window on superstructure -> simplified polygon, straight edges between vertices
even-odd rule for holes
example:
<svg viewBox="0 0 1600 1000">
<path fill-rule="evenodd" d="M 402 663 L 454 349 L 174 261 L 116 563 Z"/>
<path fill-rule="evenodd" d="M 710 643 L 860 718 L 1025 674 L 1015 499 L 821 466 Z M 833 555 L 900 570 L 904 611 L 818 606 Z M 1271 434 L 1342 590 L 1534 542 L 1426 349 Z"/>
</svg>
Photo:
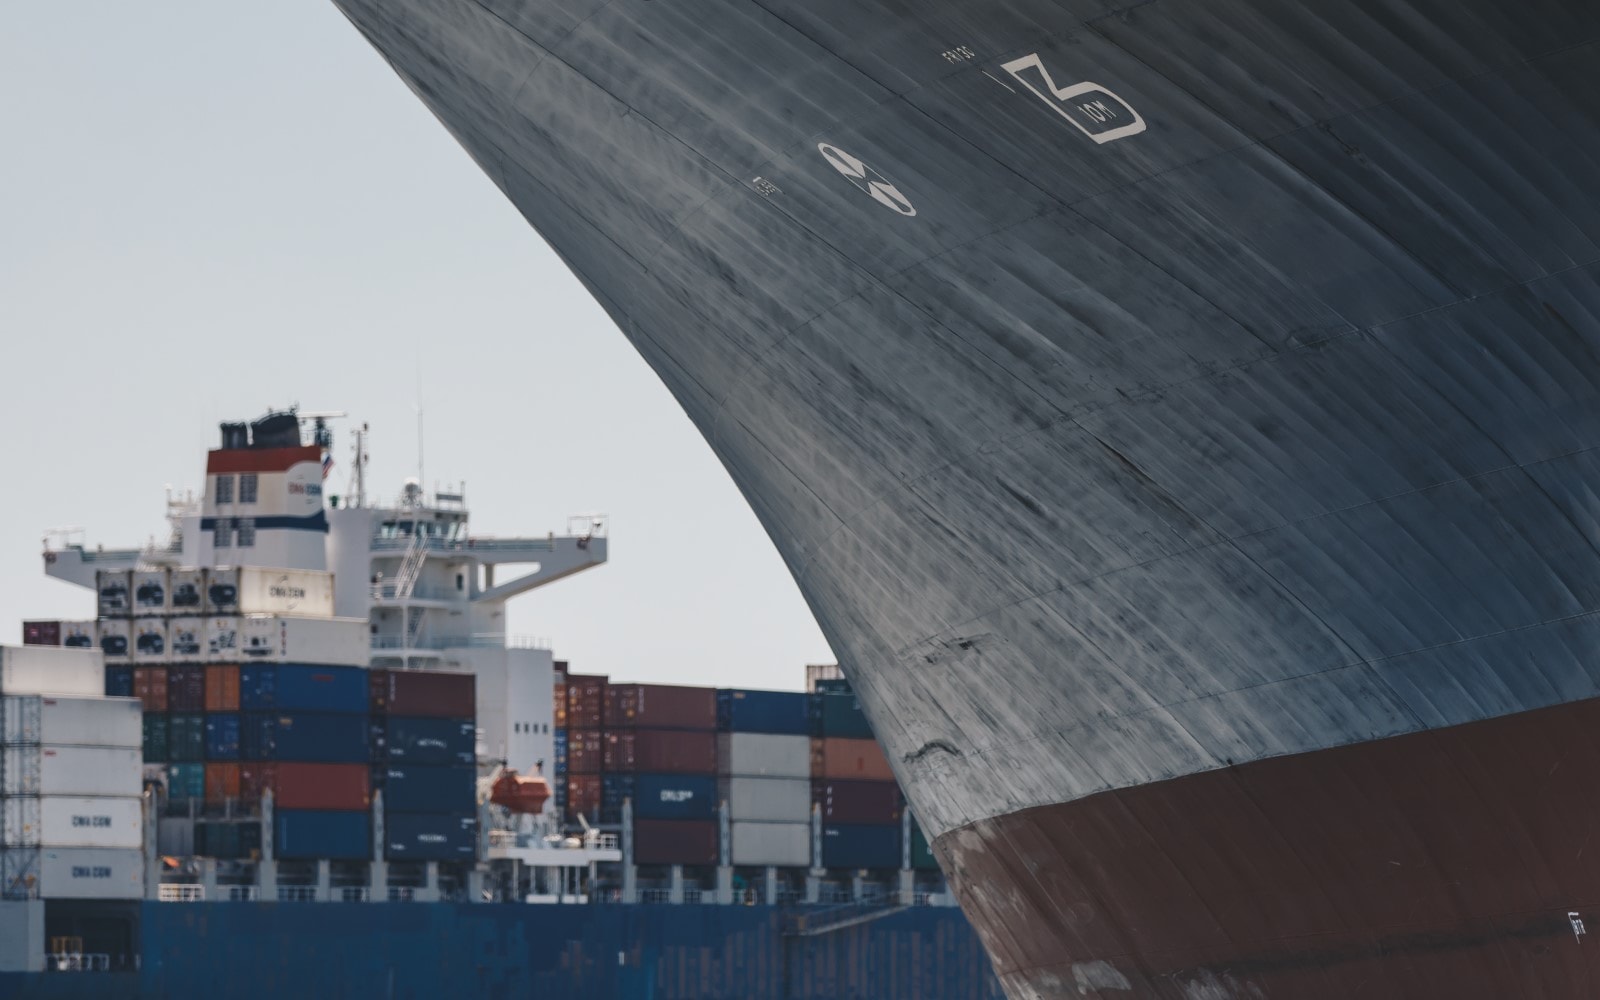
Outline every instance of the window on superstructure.
<svg viewBox="0 0 1600 1000">
<path fill-rule="evenodd" d="M 213 546 L 218 549 L 231 547 L 232 541 L 232 524 L 230 520 L 225 518 L 218 518 L 215 523 L 213 530 Z"/>
<path fill-rule="evenodd" d="M 219 475 L 216 480 L 215 493 L 215 503 L 220 504 L 233 503 L 234 485 L 234 477 L 230 475 Z"/>
<path fill-rule="evenodd" d="M 236 543 L 237 547 L 253 547 L 255 542 L 256 534 L 255 522 L 253 518 L 243 518 L 237 522 L 237 538 Z"/>
<path fill-rule="evenodd" d="M 240 474 L 239 481 L 239 503 L 244 504 L 256 504 L 258 495 L 258 474 L 252 473 Z"/>
</svg>

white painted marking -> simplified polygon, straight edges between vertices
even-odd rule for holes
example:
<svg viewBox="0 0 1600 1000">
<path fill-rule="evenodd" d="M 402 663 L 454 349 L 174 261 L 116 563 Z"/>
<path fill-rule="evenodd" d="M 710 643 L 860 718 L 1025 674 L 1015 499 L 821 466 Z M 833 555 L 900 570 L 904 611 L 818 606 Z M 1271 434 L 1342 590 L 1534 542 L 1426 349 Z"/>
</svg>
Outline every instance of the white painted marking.
<svg viewBox="0 0 1600 1000">
<path fill-rule="evenodd" d="M 1570 924 L 1574 933 L 1575 940 L 1586 934 L 1586 930 L 1584 922 L 1578 911 L 1569 911 L 1567 915 Z"/>
<path fill-rule="evenodd" d="M 916 216 L 916 210 L 906 197 L 883 175 L 860 159 L 831 144 L 823 142 L 817 144 L 817 149 L 834 169 L 879 203 L 907 217 Z"/>
<path fill-rule="evenodd" d="M 1072 967 L 1074 982 L 1077 992 L 1081 995 L 1113 990 L 1120 991 L 1131 991 L 1132 987 L 1126 976 L 1109 963 L 1103 960 L 1075 963 Z"/>
<path fill-rule="evenodd" d="M 1106 87 L 1087 81 L 1064 87 L 1057 87 L 1038 54 L 1034 53 L 1001 65 L 1003 69 L 1058 114 L 1100 145 L 1146 131 L 1147 124 L 1139 113 Z M 1042 88 L 1029 79 L 1035 71 Z M 1109 128 L 1098 127 L 1110 124 Z"/>
<path fill-rule="evenodd" d="M 1015 89 L 1006 84 L 998 78 L 989 73 L 987 70 L 983 70 L 983 75 L 1000 85 L 1012 93 L 1016 93 Z"/>
<path fill-rule="evenodd" d="M 760 176 L 756 176 L 751 181 L 752 185 L 756 191 L 766 197 L 782 193 L 780 188 L 775 184 L 765 178 Z"/>
</svg>

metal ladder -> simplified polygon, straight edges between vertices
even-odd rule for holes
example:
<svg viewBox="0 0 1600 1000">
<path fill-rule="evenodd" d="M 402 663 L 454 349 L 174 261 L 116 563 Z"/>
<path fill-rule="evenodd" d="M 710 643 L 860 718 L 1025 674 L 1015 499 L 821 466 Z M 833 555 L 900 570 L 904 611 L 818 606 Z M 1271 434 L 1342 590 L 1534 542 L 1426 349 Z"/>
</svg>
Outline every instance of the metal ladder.
<svg viewBox="0 0 1600 1000">
<path fill-rule="evenodd" d="M 427 555 L 427 547 L 425 537 L 420 530 L 415 530 L 397 572 L 395 588 L 395 598 L 402 600 L 409 599 L 413 594 Z"/>
</svg>

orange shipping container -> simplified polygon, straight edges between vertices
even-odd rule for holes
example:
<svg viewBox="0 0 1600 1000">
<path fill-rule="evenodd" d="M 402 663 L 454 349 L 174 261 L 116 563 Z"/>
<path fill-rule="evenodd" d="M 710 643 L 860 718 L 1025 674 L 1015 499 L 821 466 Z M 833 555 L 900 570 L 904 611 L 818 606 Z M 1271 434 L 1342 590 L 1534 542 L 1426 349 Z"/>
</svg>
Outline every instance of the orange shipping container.
<svg viewBox="0 0 1600 1000">
<path fill-rule="evenodd" d="M 226 712 L 240 710 L 240 668 L 236 665 L 214 665 L 205 667 L 205 711 Z"/>
<path fill-rule="evenodd" d="M 213 762 L 205 764 L 205 788 L 204 799 L 207 804 L 219 804 L 231 799 L 238 799 L 240 795 L 240 765 L 236 763 L 223 763 Z"/>
<path fill-rule="evenodd" d="M 812 774 L 814 778 L 854 780 L 889 781 L 895 780 L 886 758 L 877 742 L 871 739 L 841 738 L 815 738 L 811 740 L 812 754 Z"/>
<path fill-rule="evenodd" d="M 168 711 L 168 675 L 167 668 L 163 666 L 135 667 L 133 672 L 134 684 L 134 695 L 141 701 L 144 713 L 159 713 Z"/>
</svg>

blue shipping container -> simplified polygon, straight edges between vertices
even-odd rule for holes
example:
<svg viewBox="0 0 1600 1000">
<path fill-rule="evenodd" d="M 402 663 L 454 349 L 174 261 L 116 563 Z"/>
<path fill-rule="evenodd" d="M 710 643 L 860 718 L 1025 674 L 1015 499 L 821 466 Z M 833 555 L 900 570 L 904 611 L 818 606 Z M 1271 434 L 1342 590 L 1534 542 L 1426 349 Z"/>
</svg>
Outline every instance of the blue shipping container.
<svg viewBox="0 0 1600 1000">
<path fill-rule="evenodd" d="M 771 691 L 725 689 L 717 691 L 718 707 L 718 728 L 723 731 L 738 732 L 807 735 L 810 726 L 809 707 L 810 697 L 804 693 Z"/>
<path fill-rule="evenodd" d="M 309 711 L 365 714 L 368 710 L 369 694 L 369 674 L 365 669 L 356 667 L 297 664 L 253 665 L 247 664 L 240 669 L 240 706 L 245 710 Z"/>
<path fill-rule="evenodd" d="M 433 766 L 393 764 L 382 770 L 385 809 L 400 812 L 474 814 L 476 807 L 476 768 L 472 766 Z"/>
<path fill-rule="evenodd" d="M 298 712 L 294 713 L 248 713 L 242 718 L 241 751 L 245 760 L 338 763 L 362 763 L 368 760 L 368 717 L 364 714 Z"/>
<path fill-rule="evenodd" d="M 822 848 L 822 860 L 824 868 L 851 869 L 899 869 L 901 865 L 901 829 L 899 825 L 827 825 L 823 827 Z"/>
<path fill-rule="evenodd" d="M 133 697 L 133 667 L 126 665 L 108 665 L 104 668 L 105 672 L 104 694 L 109 697 Z"/>
<path fill-rule="evenodd" d="M 634 776 L 635 782 L 632 798 L 635 818 L 644 819 L 671 819 L 700 820 L 713 818 L 716 814 L 717 778 L 709 775 L 639 774 Z"/>
<path fill-rule="evenodd" d="M 476 726 L 474 720 L 388 716 L 382 731 L 387 761 L 426 765 L 475 764 Z"/>
<path fill-rule="evenodd" d="M 205 791 L 205 765 L 201 763 L 174 763 L 167 766 L 168 796 L 172 801 L 185 801 L 189 799 L 203 799 Z"/>
<path fill-rule="evenodd" d="M 229 761 L 240 759 L 241 724 L 239 715 L 234 713 L 216 713 L 205 716 L 206 760 Z"/>
<path fill-rule="evenodd" d="M 274 817 L 274 835 L 273 854 L 280 859 L 371 859 L 371 830 L 369 813 L 360 811 L 296 810 L 276 810 Z"/>
<path fill-rule="evenodd" d="M 477 854 L 477 818 L 468 815 L 400 813 L 386 811 L 384 817 L 385 857 L 396 860 L 439 861 L 473 861 Z"/>
</svg>

